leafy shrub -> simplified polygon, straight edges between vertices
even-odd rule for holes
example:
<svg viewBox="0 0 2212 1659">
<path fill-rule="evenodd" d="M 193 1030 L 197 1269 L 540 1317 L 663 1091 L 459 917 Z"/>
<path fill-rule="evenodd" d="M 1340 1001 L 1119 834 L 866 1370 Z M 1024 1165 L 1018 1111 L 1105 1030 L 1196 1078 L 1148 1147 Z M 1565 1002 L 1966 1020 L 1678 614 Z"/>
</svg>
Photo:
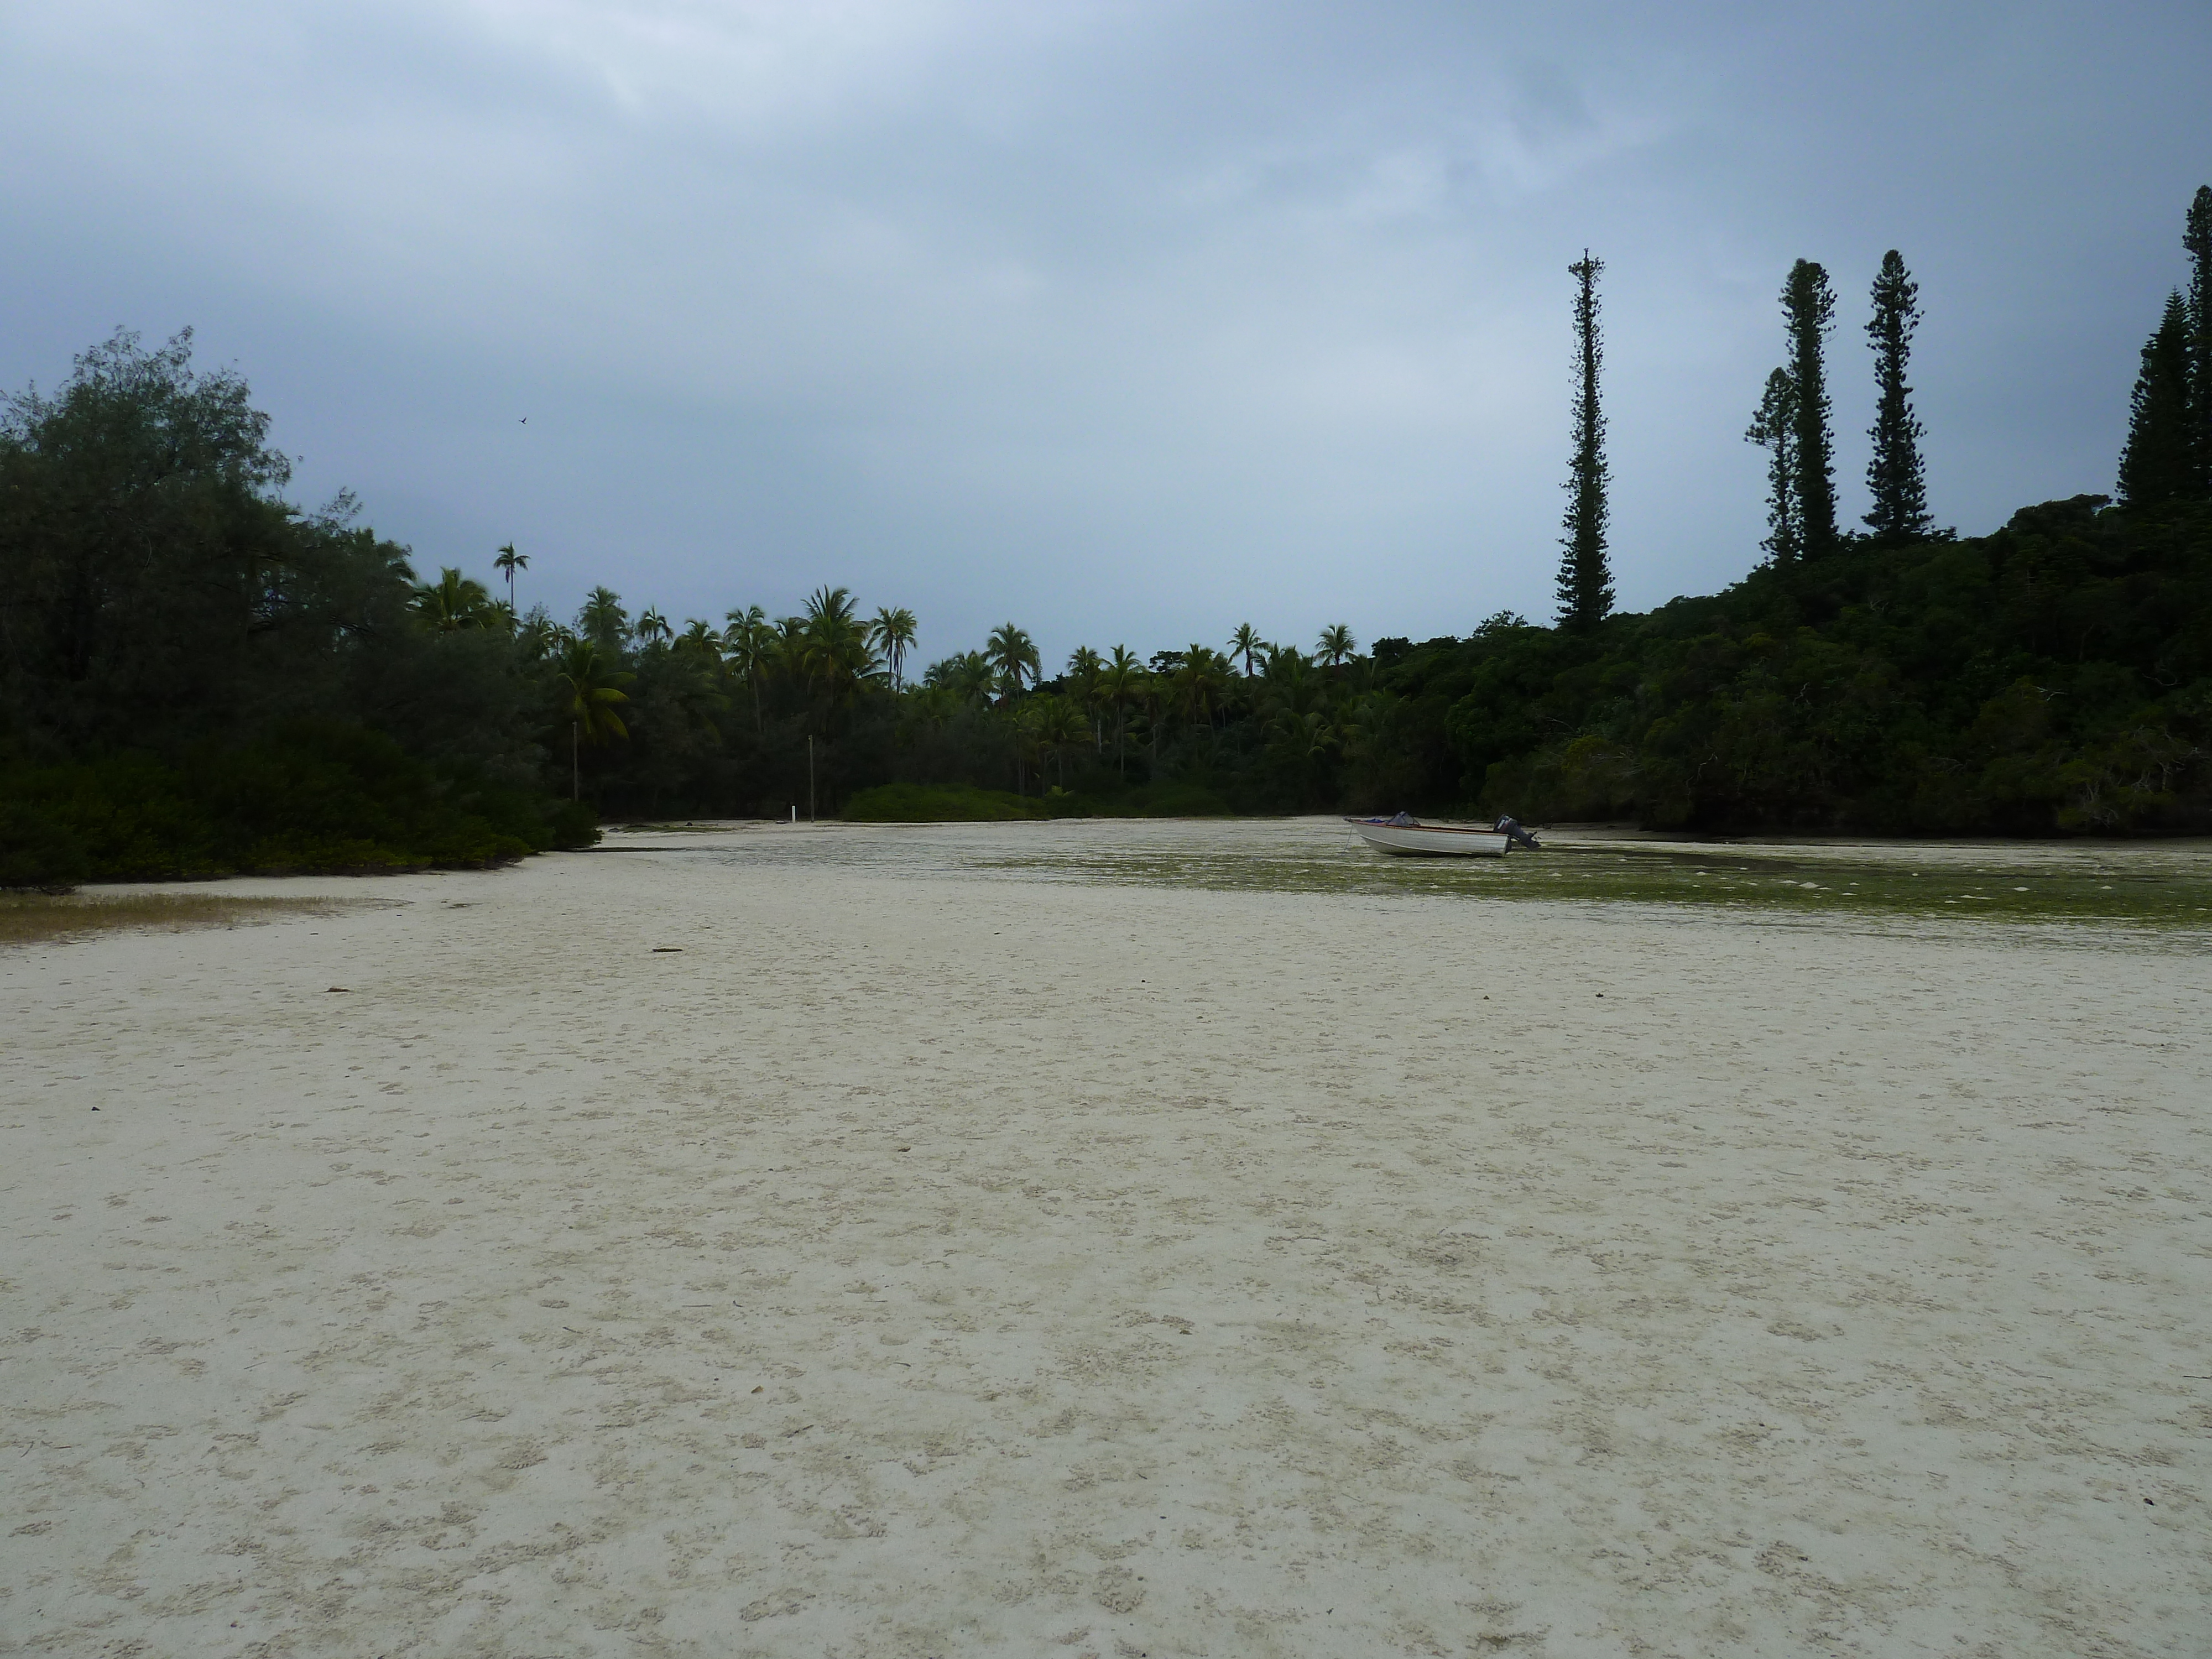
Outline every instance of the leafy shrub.
<svg viewBox="0 0 2212 1659">
<path fill-rule="evenodd" d="M 585 845 L 598 836 L 591 809 L 443 772 L 409 756 L 387 737 L 357 727 L 300 724 L 242 748 L 197 750 L 173 765 L 144 753 L 124 752 L 47 767 L 14 764 L 0 774 L 0 886 L 58 885 L 82 880 L 191 879 L 239 873 L 360 872 L 490 866 L 551 847 Z"/>
<path fill-rule="evenodd" d="M 1048 815 L 1038 802 L 1010 793 L 984 790 L 965 786 L 932 787 L 909 784 L 893 784 L 862 790 L 848 799 L 842 816 L 849 822 L 918 822 L 1010 821 L 1039 819 Z"/>
</svg>

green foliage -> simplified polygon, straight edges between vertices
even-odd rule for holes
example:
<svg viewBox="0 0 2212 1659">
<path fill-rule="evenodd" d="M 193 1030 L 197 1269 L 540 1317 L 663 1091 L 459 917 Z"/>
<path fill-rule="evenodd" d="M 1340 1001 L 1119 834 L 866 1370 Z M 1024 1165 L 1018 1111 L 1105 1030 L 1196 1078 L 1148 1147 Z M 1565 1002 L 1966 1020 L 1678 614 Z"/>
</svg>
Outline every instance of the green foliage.
<svg viewBox="0 0 2212 1659">
<path fill-rule="evenodd" d="M 618 594 L 602 584 L 593 588 L 576 617 L 576 632 L 596 647 L 603 657 L 617 659 L 635 639 L 635 630 Z"/>
<path fill-rule="evenodd" d="M 0 428 L 0 876 L 10 884 L 243 870 L 367 868 L 483 863 L 586 836 L 575 811 L 549 817 L 529 720 L 536 690 L 510 610 L 456 568 L 417 584 L 406 550 L 352 525 L 349 499 L 308 515 L 280 497 L 289 471 L 238 376 L 193 369 L 188 332 L 153 351 L 121 332 L 80 357 L 60 392 L 9 398 Z"/>
<path fill-rule="evenodd" d="M 1599 393 L 1602 348 L 1596 280 L 1604 265 L 1586 252 L 1569 270 L 1577 284 L 1573 313 L 1577 350 L 1573 400 L 1573 450 L 1566 488 L 1571 500 L 1564 520 L 1563 555 L 1557 581 L 1559 625 L 1579 631 L 1593 628 L 1611 612 L 1615 599 L 1607 558 L 1608 471 L 1603 448 L 1605 428 Z"/>
<path fill-rule="evenodd" d="M 880 608 L 866 629 L 866 645 L 880 656 L 895 690 L 902 688 L 904 660 L 918 638 L 918 620 L 908 608 Z"/>
<path fill-rule="evenodd" d="M 593 590 L 570 628 L 511 604 L 520 556 L 500 550 L 508 603 L 455 566 L 418 582 L 406 551 L 352 524 L 349 502 L 308 516 L 280 499 L 286 468 L 235 377 L 194 374 L 185 338 L 151 353 L 124 334 L 83 358 L 59 395 L 14 399 L 0 435 L 0 877 L 60 882 L 87 875 L 478 862 L 587 838 L 594 816 L 787 815 L 794 801 L 864 820 L 1412 809 L 1744 830 L 2127 834 L 2212 829 L 2212 504 L 2194 467 L 2212 456 L 2212 193 L 2200 193 L 2186 237 L 2196 273 L 2147 351 L 2121 509 L 2090 496 L 2028 508 L 1990 538 L 1931 536 L 1906 368 L 1917 301 L 1893 252 L 1875 283 L 1876 536 L 1838 532 L 1823 354 L 1835 304 L 1821 267 L 1799 260 L 1783 294 L 1791 343 L 1747 435 L 1771 452 L 1769 562 L 1729 589 L 1632 617 L 1611 611 L 1595 259 L 1577 264 L 1576 443 L 1558 629 L 1500 612 L 1464 638 L 1383 638 L 1364 656 L 1345 624 L 1322 629 L 1310 653 L 1237 629 L 1230 648 L 1076 650 L 1048 680 L 1032 636 L 1012 621 L 906 682 L 915 617 L 889 607 L 864 621 L 849 590 L 823 584 L 795 617 L 732 610 L 722 629 Z"/>
<path fill-rule="evenodd" d="M 1838 542 L 1830 425 L 1831 404 L 1825 382 L 1825 340 L 1832 325 L 1835 300 L 1824 268 L 1800 258 L 1790 272 L 1782 297 L 1790 349 L 1789 365 L 1794 470 L 1792 488 L 1804 556 L 1816 559 L 1836 550 Z"/>
<path fill-rule="evenodd" d="M 1243 674 L 1249 678 L 1255 671 L 1255 659 L 1265 653 L 1267 647 L 1251 623 L 1248 623 L 1238 625 L 1230 641 L 1229 656 L 1233 660 L 1241 660 Z"/>
<path fill-rule="evenodd" d="M 440 632 L 454 632 L 465 629 L 499 626 L 504 617 L 483 585 L 465 576 L 459 568 L 449 567 L 441 569 L 438 581 L 416 584 L 412 593 L 413 608 L 427 624 Z"/>
<path fill-rule="evenodd" d="M 1747 441 L 1770 450 L 1768 514 L 1768 534 L 1760 544 L 1778 564 L 1791 564 L 1802 555 L 1802 524 L 1797 501 L 1797 468 L 1796 456 L 1796 388 L 1790 369 L 1778 367 L 1771 372 L 1760 403 L 1745 434 Z"/>
<path fill-rule="evenodd" d="M 1632 819 L 1652 826 L 1930 833 L 2136 833 L 2212 828 L 2212 507 L 2128 514 L 2086 497 L 2025 510 L 1994 537 L 1890 548 L 1851 544 L 1818 565 L 1768 568 L 1713 599 L 1679 600 L 1644 617 L 1619 618 L 1588 647 L 1533 629 L 1417 659 L 1385 678 L 1391 684 L 1464 674 L 1469 687 L 1445 719 L 1469 801 L 1536 819 Z"/>
<path fill-rule="evenodd" d="M 2190 391 L 2197 454 L 2196 476 L 2200 494 L 2212 497 L 2212 186 L 2199 186 L 2185 217 L 2184 245 L 2191 258 L 2191 275 L 2187 292 L 2189 325 Z"/>
<path fill-rule="evenodd" d="M 1039 653 L 1030 635 L 1010 621 L 993 631 L 982 653 L 994 674 L 994 688 L 1003 697 L 1018 695 L 1027 684 L 1042 677 Z"/>
<path fill-rule="evenodd" d="M 264 442 L 267 424 L 235 376 L 192 371 L 188 332 L 150 353 L 121 332 L 78 359 L 73 378 L 52 398 L 30 392 L 9 400 L 0 440 L 0 717 L 17 738 L 60 755 L 101 746 L 191 742 L 211 732 L 251 730 L 278 712 L 348 701 L 350 662 L 337 645 L 406 629 L 410 576 L 402 550 L 344 527 L 345 502 L 311 520 L 276 498 L 289 468 Z"/>
<path fill-rule="evenodd" d="M 2183 243 L 2191 259 L 2187 286 L 2170 294 L 2159 325 L 2142 348 L 2140 372 L 2131 397 L 2130 425 L 2118 477 L 2120 496 L 2130 507 L 2152 507 L 2165 503 L 2212 499 L 2212 187 L 2199 187 L 2185 217 Z"/>
<path fill-rule="evenodd" d="M 510 613 L 514 612 L 515 603 L 515 586 L 518 572 L 529 568 L 530 559 L 528 556 L 519 553 L 513 543 L 500 546 L 493 561 L 494 568 L 506 581 L 509 589 L 507 607 Z"/>
<path fill-rule="evenodd" d="M 629 732 L 617 708 L 629 700 L 623 688 L 636 680 L 635 674 L 611 667 L 603 660 L 599 646 L 591 638 L 572 639 L 561 648 L 556 659 L 556 678 L 562 689 L 564 710 L 580 742 L 595 746 L 629 737 Z"/>
<path fill-rule="evenodd" d="M 144 751 L 115 751 L 90 761 L 0 768 L 0 886 L 57 885 L 84 880 L 191 879 L 239 873 L 349 872 L 492 865 L 554 847 L 588 845 L 599 834 L 589 812 L 481 779 L 441 770 L 410 757 L 392 739 L 356 727 L 300 722 L 244 746 L 191 750 L 173 763 Z"/>
<path fill-rule="evenodd" d="M 2203 449 L 2197 427 L 2191 360 L 2191 321 L 2185 296 L 2178 290 L 2170 295 L 2160 325 L 2142 349 L 2140 372 L 2132 395 L 2127 444 L 2118 471 L 2121 498 L 2131 507 L 2149 507 L 2203 495 L 2201 461 Z"/>
<path fill-rule="evenodd" d="M 848 822 L 1010 822 L 1072 817 L 1192 817 L 1230 816 L 1236 809 L 1221 794 L 1199 783 L 1176 782 L 1077 793 L 1051 787 L 1039 798 L 963 786 L 883 785 L 860 791 L 849 799 L 841 816 Z"/>
<path fill-rule="evenodd" d="M 1928 537 L 1934 527 L 1927 509 L 1924 467 L 1918 448 L 1923 428 L 1913 410 L 1906 378 L 1911 338 L 1918 325 L 1917 291 L 1897 249 L 1886 253 L 1872 289 L 1873 313 L 1865 330 L 1875 349 L 1878 396 L 1875 422 L 1869 432 L 1873 451 L 1866 477 L 1874 507 L 1863 520 L 1878 540 L 1899 544 Z"/>
<path fill-rule="evenodd" d="M 921 822 L 1011 821 L 1043 818 L 1050 815 L 1038 800 L 1004 792 L 982 790 L 966 786 L 929 787 L 909 784 L 877 786 L 854 793 L 847 803 L 841 816 L 852 822 Z"/>
</svg>

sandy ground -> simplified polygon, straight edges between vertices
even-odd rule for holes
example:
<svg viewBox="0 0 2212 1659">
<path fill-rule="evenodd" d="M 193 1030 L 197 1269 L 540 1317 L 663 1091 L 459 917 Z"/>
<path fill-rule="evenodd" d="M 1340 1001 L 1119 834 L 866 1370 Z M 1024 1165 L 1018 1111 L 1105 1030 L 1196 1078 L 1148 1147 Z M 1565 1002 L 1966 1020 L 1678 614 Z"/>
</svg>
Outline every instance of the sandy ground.
<svg viewBox="0 0 2212 1659">
<path fill-rule="evenodd" d="M 1966 927 L 1911 935 L 1636 908 L 1114 887 L 918 872 L 840 851 L 946 830 L 817 832 L 805 860 L 755 858 L 763 831 L 706 853 L 592 852 L 490 873 L 235 889 L 336 891 L 390 903 L 227 931 L 104 937 L 0 954 L 0 1229 L 4 1229 L 0 1650 L 73 1655 L 1340 1656 L 2202 1655 L 2212 1650 L 2212 1053 L 2202 945 L 2094 946 Z"/>
</svg>

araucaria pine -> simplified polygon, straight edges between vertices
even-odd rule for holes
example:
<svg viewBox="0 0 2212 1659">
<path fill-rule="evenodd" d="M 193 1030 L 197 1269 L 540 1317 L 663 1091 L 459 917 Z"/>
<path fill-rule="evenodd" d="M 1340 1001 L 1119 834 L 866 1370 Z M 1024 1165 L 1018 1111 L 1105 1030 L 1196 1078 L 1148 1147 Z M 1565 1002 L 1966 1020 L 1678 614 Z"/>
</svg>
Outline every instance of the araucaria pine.
<svg viewBox="0 0 2212 1659">
<path fill-rule="evenodd" d="M 1771 373 L 1759 404 L 1745 434 L 1747 441 L 1770 450 L 1769 533 L 1761 542 L 1776 564 L 1796 562 L 1802 552 L 1802 521 L 1796 495 L 1796 396 L 1794 381 L 1788 368 L 1777 368 Z"/>
<path fill-rule="evenodd" d="M 1563 555 L 1556 586 L 1561 626 L 1578 629 L 1591 628 L 1608 615 L 1615 600 L 1607 558 L 1608 472 L 1603 446 L 1605 426 L 1598 391 L 1602 351 L 1596 281 L 1604 265 L 1586 251 L 1583 258 L 1568 267 L 1577 283 L 1574 308 L 1576 345 L 1573 452 L 1566 488 L 1571 500 L 1564 521 Z"/>
<path fill-rule="evenodd" d="M 1866 475 L 1874 506 L 1864 520 L 1877 540 L 1895 544 L 1926 538 L 1934 528 L 1927 509 L 1924 468 L 1918 445 L 1924 431 L 1913 410 L 1906 375 L 1911 338 L 1917 326 L 1917 284 L 1911 281 L 1898 250 L 1887 252 L 1872 289 L 1873 313 L 1866 330 L 1875 352 L 1878 400 L 1875 421 L 1869 434 L 1873 451 Z"/>
<path fill-rule="evenodd" d="M 2212 187 L 2199 186 L 2186 216 L 2183 241 L 2192 259 L 2188 286 L 2171 293 L 2158 327 L 2142 348 L 2139 374 L 2131 396 L 2127 442 L 2118 468 L 2118 494 L 2126 506 L 2140 508 L 2212 498 Z"/>
<path fill-rule="evenodd" d="M 1823 266 L 1800 258 L 1790 272 L 1782 295 L 1790 346 L 1790 368 L 1793 387 L 1794 489 L 1803 556 L 1814 559 L 1836 550 L 1839 542 L 1834 491 L 1829 397 L 1825 387 L 1824 341 L 1832 325 L 1835 300 Z"/>
</svg>

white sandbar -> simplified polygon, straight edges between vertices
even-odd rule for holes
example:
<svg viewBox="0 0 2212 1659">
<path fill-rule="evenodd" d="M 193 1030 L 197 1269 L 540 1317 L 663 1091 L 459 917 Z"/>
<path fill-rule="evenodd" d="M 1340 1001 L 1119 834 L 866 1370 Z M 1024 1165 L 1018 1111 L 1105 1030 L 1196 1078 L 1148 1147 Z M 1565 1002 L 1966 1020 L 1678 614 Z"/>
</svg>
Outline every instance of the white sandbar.
<svg viewBox="0 0 2212 1659">
<path fill-rule="evenodd" d="M 542 859 L 501 873 L 230 886 L 405 902 L 224 931 L 116 935 L 0 953 L 0 1650 L 77 1655 L 1464 1656 L 2197 1656 L 2212 1650 L 2212 1070 L 2207 957 L 2190 942 L 2063 944 L 2038 933 L 1750 921 L 1664 909 L 1096 885 L 924 872 L 867 851 L 983 831 L 808 830 L 804 860 L 761 831 Z"/>
</svg>

